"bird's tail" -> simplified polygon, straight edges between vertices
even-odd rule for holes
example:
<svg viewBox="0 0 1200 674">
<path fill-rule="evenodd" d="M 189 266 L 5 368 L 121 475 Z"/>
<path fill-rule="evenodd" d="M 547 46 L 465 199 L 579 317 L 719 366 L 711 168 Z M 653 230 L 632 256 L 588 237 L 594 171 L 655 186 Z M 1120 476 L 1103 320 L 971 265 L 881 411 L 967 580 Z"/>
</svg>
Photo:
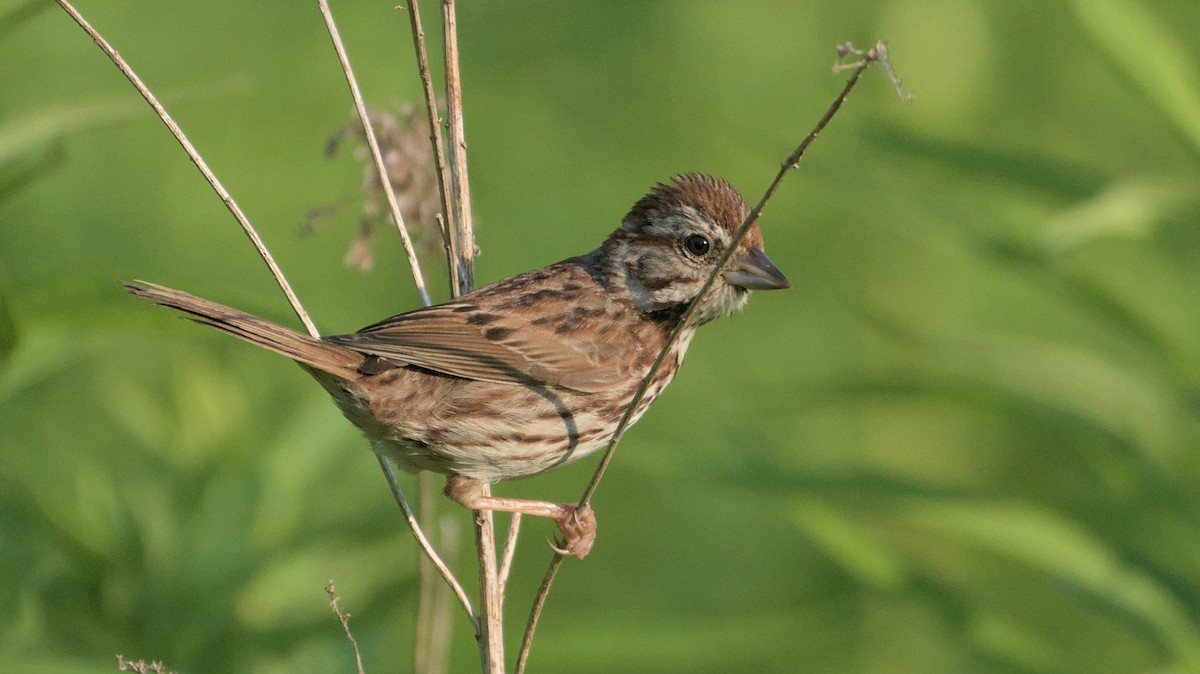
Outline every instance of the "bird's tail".
<svg viewBox="0 0 1200 674">
<path fill-rule="evenodd" d="M 184 312 L 192 321 L 211 326 L 257 346 L 279 353 L 307 366 L 349 380 L 357 379 L 357 369 L 365 357 L 354 350 L 313 337 L 231 308 L 178 290 L 143 282 L 124 283 L 125 291 L 161 305 Z"/>
</svg>

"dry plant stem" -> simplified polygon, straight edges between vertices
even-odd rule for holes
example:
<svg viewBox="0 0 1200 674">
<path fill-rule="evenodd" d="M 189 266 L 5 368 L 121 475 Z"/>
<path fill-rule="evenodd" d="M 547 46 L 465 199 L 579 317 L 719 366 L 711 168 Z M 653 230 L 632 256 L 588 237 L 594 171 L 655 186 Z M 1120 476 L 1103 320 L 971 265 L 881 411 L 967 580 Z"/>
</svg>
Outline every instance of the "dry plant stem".
<svg viewBox="0 0 1200 674">
<path fill-rule="evenodd" d="M 391 464 L 381 457 L 377 457 L 388 484 L 408 523 L 414 537 L 427 556 L 434 564 L 445 581 L 453 590 L 460 603 L 464 608 L 477 634 L 479 630 L 478 620 L 473 608 L 462 587 L 432 546 L 417 523 L 416 517 L 404 497 L 400 489 Z"/>
<path fill-rule="evenodd" d="M 433 671 L 434 660 L 444 660 L 436 650 L 437 633 L 448 630 L 448 625 L 441 627 L 434 620 L 439 593 L 432 581 L 431 565 L 435 566 L 466 608 L 477 633 L 479 632 L 479 620 L 474 614 L 459 583 L 427 540 L 416 518 L 412 515 L 387 461 L 380 461 L 393 493 L 428 561 L 420 564 L 420 588 L 418 602 L 418 632 L 414 658 L 419 671 Z M 371 155 L 403 245 L 418 292 L 424 305 L 429 306 L 431 302 L 410 237 L 408 233 L 359 87 L 342 40 L 326 0 L 319 0 L 319 6 L 351 92 Z M 418 499 L 429 504 L 424 522 L 432 521 L 432 490 L 427 479 L 418 481 Z M 432 136 L 437 136 L 437 127 L 433 126 Z"/>
<path fill-rule="evenodd" d="M 521 646 L 519 650 L 514 674 L 523 674 L 527 664 L 534 634 L 538 622 L 551 586 L 564 559 L 563 555 L 555 553 L 550 562 L 531 609 L 529 618 L 526 625 Z"/>
<path fill-rule="evenodd" d="M 520 512 L 513 512 L 511 516 L 508 533 L 505 542 L 505 546 L 499 571 L 499 585 L 498 592 L 502 602 L 503 601 L 507 582 L 511 569 L 517 543 L 522 515 Z"/>
<path fill-rule="evenodd" d="M 450 180 L 449 226 L 457 255 L 459 275 L 451 281 L 455 296 L 470 292 L 474 287 L 473 262 L 475 249 L 469 192 L 455 4 L 453 0 L 442 0 L 442 10 L 448 132 L 448 153 Z M 486 674 L 503 674 L 505 668 L 503 643 L 502 598 L 500 591 L 493 517 L 491 511 L 476 511 L 474 521 L 480 588 L 479 642 L 481 669 Z M 490 488 L 485 488 L 480 496 L 491 496 Z"/>
<path fill-rule="evenodd" d="M 441 132 L 442 123 L 432 82 L 424 33 L 421 23 L 417 0 L 410 0 L 407 7 L 409 15 L 420 78 L 426 103 L 430 132 L 430 140 L 433 150 L 442 211 L 438 224 L 445 244 L 451 287 L 457 289 L 460 276 L 456 238 L 452 233 L 450 210 L 451 206 L 451 198 L 445 162 L 445 151 Z"/>
<path fill-rule="evenodd" d="M 450 171 L 451 203 L 449 208 L 451 229 L 456 239 L 459 278 L 454 281 L 459 294 L 471 291 L 474 286 L 473 270 L 474 242 L 468 178 L 459 57 L 454 0 L 442 0 L 447 113 Z"/>
<path fill-rule="evenodd" d="M 505 669 L 503 644 L 502 599 L 499 593 L 499 582 L 494 531 L 493 511 L 488 510 L 474 511 L 476 542 L 478 557 L 481 613 L 478 620 L 478 641 L 480 649 L 481 667 L 483 674 L 504 674 Z M 484 487 L 481 495 L 485 497 L 490 496 L 490 487 Z"/>
<path fill-rule="evenodd" d="M 319 333 L 274 259 L 244 213 L 208 166 L 182 130 L 140 78 L 119 54 L 67 0 L 56 1 L 94 41 L 134 86 L 168 128 L 207 181 L 236 219 L 266 264 L 297 315 L 310 335 L 318 337 Z M 378 170 L 406 251 L 418 290 L 425 306 L 431 303 L 421 275 L 419 266 L 385 170 L 373 130 L 366 116 L 365 106 L 349 65 L 348 59 L 325 0 L 320 0 L 320 7 L 347 77 Z M 419 545 L 441 574 L 464 608 L 478 634 L 480 625 L 469 600 L 460 585 L 426 539 L 400 489 L 390 465 L 380 458 L 380 464 L 394 496 L 401 508 Z M 359 672 L 363 671 L 359 660 Z"/>
<path fill-rule="evenodd" d="M 360 650 L 356 640 L 349 627 L 349 621 L 350 615 L 342 611 L 338 605 L 338 601 L 335 595 L 336 589 L 333 580 L 329 580 L 325 589 L 330 599 L 330 604 L 331 608 L 342 625 L 346 635 L 352 646 L 355 656 L 357 670 L 358 674 L 365 674 Z"/>
<path fill-rule="evenodd" d="M 387 199 L 393 220 L 400 235 L 417 290 L 424 305 L 429 306 L 431 301 L 421 273 L 416 253 L 406 227 L 371 123 L 366 108 L 361 92 L 351 67 L 348 56 L 326 0 L 318 0 L 319 6 L 351 92 L 364 132 L 367 143 Z"/>
<path fill-rule="evenodd" d="M 316 326 L 303 308 L 287 280 L 246 216 L 206 163 L 178 125 L 139 77 L 119 54 L 67 0 L 56 1 L 105 53 L 121 71 L 153 109 L 185 151 L 189 157 L 238 222 L 268 267 L 290 304 L 310 335 L 319 337 Z"/>
<path fill-rule="evenodd" d="M 577 506 L 581 509 L 587 506 L 606 470 L 621 438 L 650 384 L 683 331 L 690 323 L 692 317 L 751 227 L 756 223 L 767 203 L 772 197 L 789 171 L 798 167 L 798 163 L 807 149 L 823 130 L 845 101 L 867 67 L 877 62 L 876 49 L 883 47 L 881 42 L 867 53 L 862 62 L 854 71 L 839 94 L 816 125 L 782 164 L 763 196 L 751 210 L 746 219 L 731 239 L 718 261 L 714 272 L 710 274 L 697 296 L 680 319 L 660 353 L 640 385 L 620 421 L 592 477 Z"/>
<path fill-rule="evenodd" d="M 749 230 L 753 226 L 789 171 L 795 168 L 807 149 L 839 110 L 865 70 L 873 63 L 879 62 L 881 54 L 887 55 L 883 41 L 878 43 L 864 54 L 841 91 L 815 126 L 783 163 L 762 197 L 752 209 L 723 252 L 716 265 L 695 299 L 681 318 L 635 393 L 618 424 L 591 479 L 579 501 L 578 508 L 582 509 L 588 505 L 598 486 L 632 417 L 633 412 L 641 402 L 650 384 L 683 331 L 690 322 L 695 311 L 705 297 Z M 550 567 L 534 601 L 522 646 L 518 656 L 518 673 L 522 671 L 539 617 L 562 557 L 557 551 L 551 560 Z M 838 47 L 840 56 L 849 44 Z"/>
</svg>

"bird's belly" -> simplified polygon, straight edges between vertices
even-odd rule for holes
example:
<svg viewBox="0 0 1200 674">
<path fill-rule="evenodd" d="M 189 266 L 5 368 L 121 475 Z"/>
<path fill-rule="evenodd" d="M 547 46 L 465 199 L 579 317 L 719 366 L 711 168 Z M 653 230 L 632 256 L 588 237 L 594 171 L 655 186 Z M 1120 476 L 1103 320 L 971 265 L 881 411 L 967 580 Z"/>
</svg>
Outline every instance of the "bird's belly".
<svg viewBox="0 0 1200 674">
<path fill-rule="evenodd" d="M 590 414 L 551 419 L 543 415 L 525 413 L 531 410 L 517 408 L 497 417 L 479 416 L 470 419 L 436 420 L 420 428 L 387 426 L 385 432 L 371 439 L 373 448 L 409 470 L 428 470 L 445 474 L 457 474 L 490 481 L 503 480 L 529 476 L 578 460 L 605 445 L 615 427 L 615 423 L 603 423 Z"/>
<path fill-rule="evenodd" d="M 375 452 L 394 461 L 399 467 L 412 472 L 423 470 L 493 481 L 526 477 L 578 460 L 605 446 L 614 431 L 629 398 L 628 392 L 586 394 L 557 389 L 438 378 L 423 396 L 412 396 L 408 386 L 403 400 L 391 400 L 374 390 L 369 407 L 338 402 L 349 419 L 363 431 Z"/>
</svg>

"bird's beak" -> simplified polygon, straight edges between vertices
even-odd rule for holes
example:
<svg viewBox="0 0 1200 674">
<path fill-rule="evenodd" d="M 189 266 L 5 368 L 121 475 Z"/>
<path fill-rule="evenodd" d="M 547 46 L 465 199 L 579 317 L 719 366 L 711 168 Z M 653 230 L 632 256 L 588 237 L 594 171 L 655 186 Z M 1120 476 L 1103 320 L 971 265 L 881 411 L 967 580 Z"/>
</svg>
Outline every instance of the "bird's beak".
<svg viewBox="0 0 1200 674">
<path fill-rule="evenodd" d="M 724 280 L 729 284 L 751 290 L 783 289 L 791 287 L 790 283 L 759 247 L 753 247 L 747 252 L 733 259 L 723 273 Z"/>
</svg>

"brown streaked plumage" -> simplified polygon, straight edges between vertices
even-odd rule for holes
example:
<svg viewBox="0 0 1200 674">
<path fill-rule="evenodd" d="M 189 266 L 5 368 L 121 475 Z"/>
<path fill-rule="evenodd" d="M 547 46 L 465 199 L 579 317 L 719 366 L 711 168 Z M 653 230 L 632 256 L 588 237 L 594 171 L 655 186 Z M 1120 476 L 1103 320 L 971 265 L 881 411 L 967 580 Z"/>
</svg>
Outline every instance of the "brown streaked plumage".
<svg viewBox="0 0 1200 674">
<path fill-rule="evenodd" d="M 583 558 L 594 541 L 595 522 L 591 512 L 576 513 L 573 505 L 483 496 L 482 484 L 537 474 L 588 455 L 608 442 L 629 402 L 684 311 L 696 296 L 748 209 L 742 197 L 725 180 L 692 173 L 658 186 L 634 205 L 615 232 L 595 251 L 503 280 L 444 304 L 397 315 L 353 333 L 318 339 L 186 293 L 147 283 L 126 284 L 127 291 L 184 312 L 195 320 L 296 360 L 327 390 L 348 419 L 362 430 L 373 450 L 407 471 L 431 470 L 449 476 L 446 494 L 468 508 L 516 511 L 554 518 L 564 536 L 563 551 Z M 754 226 L 697 312 L 700 324 L 743 307 L 750 289 L 787 288 L 788 282 L 763 253 L 761 232 Z M 681 363 L 695 328 L 684 332 L 636 411 L 636 420 L 671 381 Z"/>
</svg>

